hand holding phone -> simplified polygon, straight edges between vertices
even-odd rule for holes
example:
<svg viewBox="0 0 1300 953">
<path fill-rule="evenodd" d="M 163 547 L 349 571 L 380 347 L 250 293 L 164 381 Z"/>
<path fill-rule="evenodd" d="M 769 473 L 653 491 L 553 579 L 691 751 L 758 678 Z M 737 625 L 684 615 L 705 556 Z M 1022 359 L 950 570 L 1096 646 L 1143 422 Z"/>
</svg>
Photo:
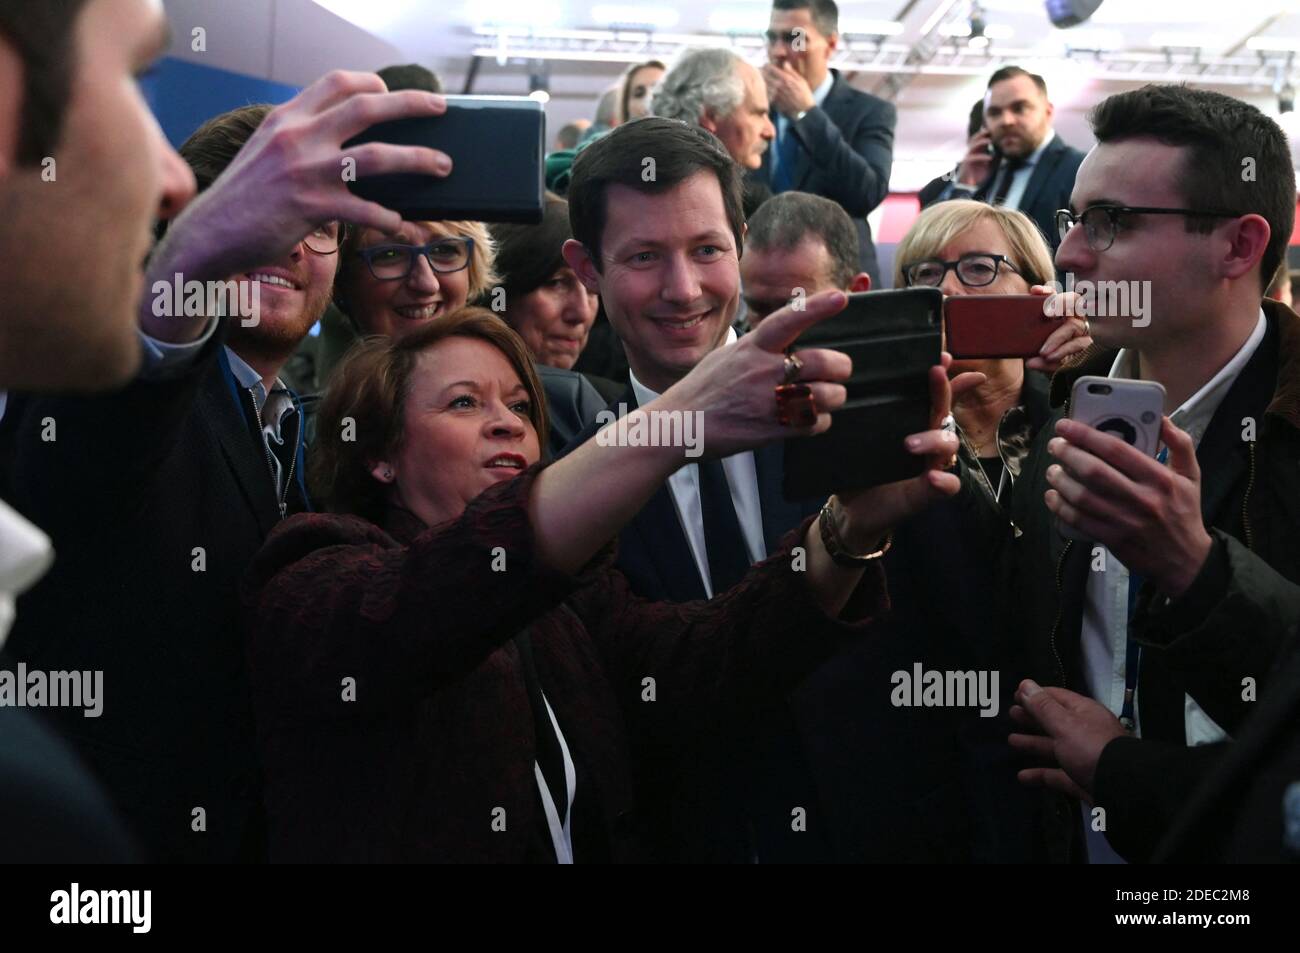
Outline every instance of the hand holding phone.
<svg viewBox="0 0 1300 953">
<path fill-rule="evenodd" d="M 1061 327 L 1061 320 L 1045 313 L 1044 302 L 1050 299 L 1040 295 L 993 295 L 971 294 L 948 296 L 943 305 L 946 334 L 946 349 L 957 359 L 1030 358 L 1037 356 L 1052 333 Z"/>
<path fill-rule="evenodd" d="M 988 176 L 996 150 L 988 129 L 984 128 L 979 131 L 969 140 L 967 153 L 960 163 L 958 181 L 963 184 L 977 186 L 983 183 Z"/>
<path fill-rule="evenodd" d="M 534 224 L 542 222 L 544 203 L 544 115 L 541 104 L 527 97 L 446 95 L 446 113 L 436 117 L 399 120 L 373 126 L 344 144 L 345 150 L 374 142 L 431 147 L 452 156 L 456 165 L 445 179 L 421 175 L 358 176 L 348 186 L 357 195 L 398 211 L 408 221 L 461 220 Z"/>
<path fill-rule="evenodd" d="M 1069 418 L 1102 432 L 1118 437 L 1148 456 L 1155 457 L 1158 451 L 1166 392 L 1159 382 L 1092 376 L 1084 376 L 1075 381 L 1071 392 Z M 1085 539 L 1089 537 L 1058 518 L 1058 526 L 1062 535 L 1070 539 Z"/>
</svg>

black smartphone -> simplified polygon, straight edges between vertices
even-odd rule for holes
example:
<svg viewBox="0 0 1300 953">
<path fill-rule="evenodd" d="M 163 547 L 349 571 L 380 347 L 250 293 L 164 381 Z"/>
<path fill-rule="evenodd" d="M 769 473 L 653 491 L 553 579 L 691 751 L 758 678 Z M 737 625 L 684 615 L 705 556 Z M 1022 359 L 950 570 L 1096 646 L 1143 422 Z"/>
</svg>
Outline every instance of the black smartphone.
<svg viewBox="0 0 1300 953">
<path fill-rule="evenodd" d="M 922 472 L 926 461 L 906 451 L 903 441 L 907 436 L 930 428 L 929 368 L 940 363 L 943 293 L 932 287 L 851 294 L 844 311 L 809 328 L 794 342 L 793 350 L 806 347 L 830 348 L 848 354 L 853 364 L 845 405 L 835 412 L 830 430 L 812 437 L 791 438 L 785 442 L 783 494 L 789 500 L 820 498 L 839 491 L 849 491 L 909 478 Z"/>
<path fill-rule="evenodd" d="M 446 178 L 409 174 L 379 175 L 359 178 L 348 185 L 354 193 L 400 213 L 408 221 L 461 220 L 534 224 L 542 221 L 544 202 L 544 114 L 540 102 L 524 97 L 450 95 L 445 115 L 399 120 L 376 124 L 344 144 L 344 149 L 371 141 L 436 148 L 452 158 L 453 170 Z"/>
</svg>

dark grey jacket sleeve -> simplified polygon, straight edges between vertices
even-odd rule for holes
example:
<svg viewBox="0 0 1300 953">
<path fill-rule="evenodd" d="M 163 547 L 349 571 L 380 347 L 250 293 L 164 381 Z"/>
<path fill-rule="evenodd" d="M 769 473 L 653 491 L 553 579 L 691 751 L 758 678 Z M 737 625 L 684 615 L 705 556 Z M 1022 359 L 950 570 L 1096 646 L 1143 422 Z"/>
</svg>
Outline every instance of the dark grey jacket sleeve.
<svg viewBox="0 0 1300 953">
<path fill-rule="evenodd" d="M 825 187 L 818 192 L 841 205 L 850 216 L 864 217 L 877 207 L 887 195 L 891 169 L 896 110 L 892 104 L 880 101 L 871 112 L 846 131 L 842 131 L 822 108 L 813 108 L 792 128 L 809 153 L 812 164 L 824 178 Z"/>
</svg>

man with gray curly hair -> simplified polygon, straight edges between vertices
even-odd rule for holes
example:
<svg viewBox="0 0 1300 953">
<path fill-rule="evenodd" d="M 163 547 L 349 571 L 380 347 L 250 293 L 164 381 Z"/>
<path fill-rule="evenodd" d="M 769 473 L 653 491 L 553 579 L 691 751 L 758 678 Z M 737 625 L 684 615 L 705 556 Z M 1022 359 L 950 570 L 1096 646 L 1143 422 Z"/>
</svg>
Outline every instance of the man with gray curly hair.
<svg viewBox="0 0 1300 953">
<path fill-rule="evenodd" d="M 727 49 L 701 49 L 687 52 L 676 62 L 653 95 L 650 113 L 660 117 L 680 120 L 701 127 L 717 136 L 734 160 L 744 169 L 754 170 L 760 167 L 764 151 L 776 135 L 770 117 L 766 87 L 758 70 Z"/>
</svg>

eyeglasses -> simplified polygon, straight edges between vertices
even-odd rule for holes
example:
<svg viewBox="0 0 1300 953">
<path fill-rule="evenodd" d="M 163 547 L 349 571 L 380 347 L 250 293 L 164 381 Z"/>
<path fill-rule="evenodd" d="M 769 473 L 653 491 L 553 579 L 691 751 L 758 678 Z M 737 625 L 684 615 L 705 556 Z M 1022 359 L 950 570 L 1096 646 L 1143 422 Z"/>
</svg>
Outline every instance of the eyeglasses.
<svg viewBox="0 0 1300 953">
<path fill-rule="evenodd" d="M 1020 274 L 1005 255 L 987 253 L 968 253 L 952 261 L 929 259 L 903 265 L 903 274 L 908 286 L 939 287 L 950 270 L 954 270 L 961 284 L 968 287 L 981 287 L 989 285 L 997 279 L 1000 266 L 1004 266 L 1014 273 Z"/>
<path fill-rule="evenodd" d="M 766 30 L 765 35 L 768 46 L 775 46 L 779 42 L 798 50 L 808 41 L 809 31 L 803 28 L 793 30 L 781 31 Z M 796 46 L 796 41 L 800 41 L 800 46 Z"/>
<path fill-rule="evenodd" d="M 1085 237 L 1090 248 L 1098 252 L 1106 251 L 1113 243 L 1120 227 L 1119 221 L 1120 215 L 1152 214 L 1181 215 L 1195 217 L 1218 218 L 1235 218 L 1244 213 L 1216 210 L 1198 210 L 1152 207 L 1134 207 L 1110 205 L 1094 205 L 1077 214 L 1065 208 L 1056 212 L 1056 223 L 1059 236 L 1062 242 L 1077 222 L 1083 224 Z"/>
<path fill-rule="evenodd" d="M 373 277 L 378 281 L 403 280 L 411 273 L 417 256 L 422 256 L 427 260 L 434 272 L 442 274 L 458 272 L 468 267 L 474 243 L 472 238 L 461 237 L 444 237 L 423 245 L 393 244 L 374 246 L 356 251 L 356 256 L 364 259 Z"/>
<path fill-rule="evenodd" d="M 346 233 L 345 227 L 338 220 L 320 225 L 312 233 L 302 240 L 304 247 L 312 253 L 323 256 L 337 253 Z"/>
</svg>

